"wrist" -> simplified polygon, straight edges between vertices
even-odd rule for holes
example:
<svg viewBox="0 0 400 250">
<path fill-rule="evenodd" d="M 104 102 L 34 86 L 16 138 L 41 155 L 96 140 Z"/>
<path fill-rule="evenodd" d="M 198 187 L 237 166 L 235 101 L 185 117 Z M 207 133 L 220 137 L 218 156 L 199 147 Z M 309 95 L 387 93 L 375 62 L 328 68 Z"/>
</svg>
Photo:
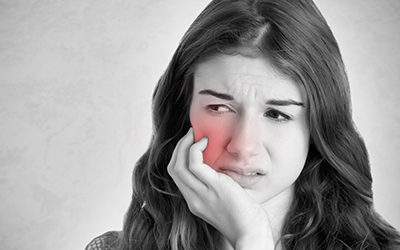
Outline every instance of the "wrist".
<svg viewBox="0 0 400 250">
<path fill-rule="evenodd" d="M 241 232 L 243 232 L 236 240 L 234 246 L 235 250 L 245 250 L 249 249 L 256 250 L 272 250 L 275 248 L 275 244 L 272 232 L 270 225 L 268 216 L 265 218 L 259 218 L 254 224 L 250 225 Z"/>
</svg>

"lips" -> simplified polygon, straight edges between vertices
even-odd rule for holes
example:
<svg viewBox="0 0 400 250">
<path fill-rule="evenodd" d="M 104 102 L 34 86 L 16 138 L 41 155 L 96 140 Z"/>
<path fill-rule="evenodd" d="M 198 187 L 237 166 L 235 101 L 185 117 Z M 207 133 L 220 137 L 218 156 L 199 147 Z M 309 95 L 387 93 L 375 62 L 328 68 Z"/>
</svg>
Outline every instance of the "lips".
<svg viewBox="0 0 400 250">
<path fill-rule="evenodd" d="M 225 169 L 221 169 L 219 172 L 223 173 L 229 176 L 243 188 L 250 188 L 258 183 L 265 174 L 262 174 L 256 171 L 251 170 L 245 171 L 237 170 Z"/>
</svg>

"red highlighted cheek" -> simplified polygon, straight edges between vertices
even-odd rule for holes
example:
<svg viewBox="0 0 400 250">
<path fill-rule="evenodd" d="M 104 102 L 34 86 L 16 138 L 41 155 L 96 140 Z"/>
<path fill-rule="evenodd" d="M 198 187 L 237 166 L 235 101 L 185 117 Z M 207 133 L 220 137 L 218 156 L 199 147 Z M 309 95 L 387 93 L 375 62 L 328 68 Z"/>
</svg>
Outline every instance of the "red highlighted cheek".
<svg viewBox="0 0 400 250">
<path fill-rule="evenodd" d="M 194 129 L 195 141 L 196 142 L 205 137 L 209 138 L 209 142 L 207 147 L 203 153 L 203 161 L 208 165 L 214 169 L 214 164 L 220 156 L 224 151 L 228 142 L 229 134 L 226 127 L 221 123 L 216 122 L 217 119 L 203 119 L 205 118 L 200 116 L 196 117 L 191 116 L 191 121 L 193 129 Z"/>
<path fill-rule="evenodd" d="M 213 167 L 215 163 L 219 156 L 223 153 L 225 141 L 222 134 L 217 132 L 211 125 L 210 127 L 194 128 L 195 136 L 195 140 L 197 141 L 206 136 L 209 140 L 208 146 L 207 147 L 203 153 L 203 159 L 204 163 L 205 163 L 211 167 Z"/>
</svg>

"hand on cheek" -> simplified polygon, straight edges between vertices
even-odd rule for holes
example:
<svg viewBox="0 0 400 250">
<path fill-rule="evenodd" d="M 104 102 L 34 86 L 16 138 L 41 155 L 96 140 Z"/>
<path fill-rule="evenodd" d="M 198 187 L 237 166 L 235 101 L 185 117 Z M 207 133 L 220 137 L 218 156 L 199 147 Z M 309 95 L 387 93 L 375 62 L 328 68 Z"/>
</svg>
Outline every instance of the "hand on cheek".
<svg viewBox="0 0 400 250">
<path fill-rule="evenodd" d="M 195 138 L 195 142 L 199 141 L 204 137 L 208 137 L 208 143 L 207 147 L 203 152 L 203 157 L 204 163 L 211 167 L 215 170 L 215 163 L 218 158 L 223 154 L 225 148 L 228 142 L 227 130 L 222 128 L 216 124 L 208 123 L 205 122 L 200 124 L 194 124 L 193 126 Z"/>
<path fill-rule="evenodd" d="M 233 246 L 237 243 L 237 241 L 246 237 L 251 233 L 263 233 L 263 237 L 270 233 L 269 221 L 267 213 L 263 209 L 260 204 L 256 202 L 235 182 L 229 177 L 224 174 L 218 173 L 203 163 L 203 151 L 207 148 L 208 138 L 196 138 L 196 143 L 192 128 L 188 133 L 179 141 L 174 151 L 168 166 L 168 172 L 180 190 L 191 212 L 215 227 L 230 241 Z M 218 139 L 214 142 L 217 146 Z M 211 153 L 210 157 L 214 157 Z"/>
</svg>

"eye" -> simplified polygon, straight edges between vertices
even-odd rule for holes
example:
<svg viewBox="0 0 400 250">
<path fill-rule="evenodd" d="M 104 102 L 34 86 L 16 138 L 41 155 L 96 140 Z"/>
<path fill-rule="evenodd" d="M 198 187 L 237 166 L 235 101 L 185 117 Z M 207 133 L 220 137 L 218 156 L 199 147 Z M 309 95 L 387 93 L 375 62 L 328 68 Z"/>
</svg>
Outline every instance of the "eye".
<svg viewBox="0 0 400 250">
<path fill-rule="evenodd" d="M 225 105 L 208 105 L 207 108 L 208 111 L 212 113 L 219 114 L 227 113 L 230 112 L 234 111 Z"/>
<path fill-rule="evenodd" d="M 274 109 L 270 109 L 263 115 L 266 117 L 267 117 L 276 122 L 285 122 L 291 120 L 291 118 L 290 116 L 283 113 L 279 111 Z"/>
</svg>

